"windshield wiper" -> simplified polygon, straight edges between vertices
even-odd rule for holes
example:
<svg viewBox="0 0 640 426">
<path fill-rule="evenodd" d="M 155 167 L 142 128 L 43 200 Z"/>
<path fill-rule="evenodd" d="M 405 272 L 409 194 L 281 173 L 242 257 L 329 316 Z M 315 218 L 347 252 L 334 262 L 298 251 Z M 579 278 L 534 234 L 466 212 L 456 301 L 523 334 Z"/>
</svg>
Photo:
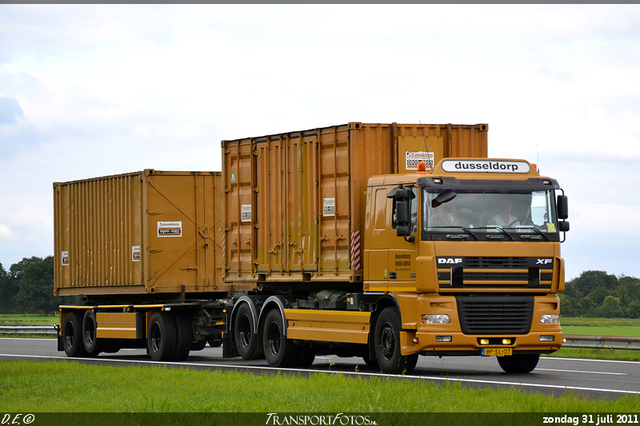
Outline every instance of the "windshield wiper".
<svg viewBox="0 0 640 426">
<path fill-rule="evenodd" d="M 442 226 L 432 227 L 429 228 L 443 229 L 456 228 L 461 229 L 469 235 L 474 236 L 475 240 L 479 240 L 478 236 L 474 233 L 468 228 L 464 226 L 460 225 L 450 225 L 446 226 Z M 446 238 L 457 238 L 455 237 L 454 237 L 449 234 L 447 234 Z"/>
<path fill-rule="evenodd" d="M 525 229 L 533 229 L 536 233 L 545 238 L 546 241 L 550 241 L 550 240 L 547 235 L 546 235 L 542 232 L 536 227 L 534 226 L 530 226 L 532 227 L 528 227 Z M 521 235 L 521 239 L 532 239 L 532 236 L 528 235 Z"/>
</svg>

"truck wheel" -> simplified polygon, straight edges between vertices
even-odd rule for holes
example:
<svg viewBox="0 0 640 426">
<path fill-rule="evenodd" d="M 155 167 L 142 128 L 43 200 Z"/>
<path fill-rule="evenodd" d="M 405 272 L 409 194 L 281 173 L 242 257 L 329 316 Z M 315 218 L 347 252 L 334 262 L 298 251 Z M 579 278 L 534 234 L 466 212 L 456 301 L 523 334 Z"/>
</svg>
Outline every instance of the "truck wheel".
<svg viewBox="0 0 640 426">
<path fill-rule="evenodd" d="M 396 308 L 389 307 L 382 310 L 375 324 L 374 347 L 377 361 L 381 371 L 386 374 L 399 374 L 410 373 L 416 365 L 418 355 L 405 356 L 401 356 L 400 337 L 401 324 L 399 315 Z"/>
<path fill-rule="evenodd" d="M 69 312 L 66 316 L 63 328 L 63 340 L 64 350 L 67 356 L 72 357 L 83 357 L 87 355 L 84 345 L 82 335 L 82 321 L 79 313 L 75 312 Z"/>
<path fill-rule="evenodd" d="M 149 324 L 147 338 L 147 346 L 148 352 L 152 359 L 156 361 L 168 361 L 172 360 L 176 349 L 176 332 L 174 319 L 167 312 L 155 312 L 152 316 Z"/>
<path fill-rule="evenodd" d="M 191 321 L 187 314 L 181 313 L 176 313 L 174 316 L 176 331 L 176 352 L 174 360 L 179 361 L 185 361 L 189 355 L 191 348 L 193 339 Z"/>
<path fill-rule="evenodd" d="M 300 353 L 297 361 L 294 366 L 298 368 L 307 368 L 311 366 L 315 360 L 316 354 L 316 349 L 309 345 L 305 345 L 300 347 Z"/>
<path fill-rule="evenodd" d="M 90 309 L 85 312 L 82 324 L 82 330 L 83 342 L 87 355 L 87 356 L 94 357 L 103 352 L 105 345 L 105 341 L 97 338 L 97 324 L 96 313 Z"/>
<path fill-rule="evenodd" d="M 535 369 L 539 360 L 540 354 L 526 354 L 524 355 L 518 355 L 498 357 L 497 359 L 500 366 L 505 372 L 511 374 L 524 373 L 528 373 Z"/>
<path fill-rule="evenodd" d="M 287 368 L 294 365 L 298 360 L 300 352 L 300 346 L 295 344 L 292 340 L 287 339 L 284 334 L 283 323 L 283 319 L 278 309 L 273 309 L 267 315 L 265 319 L 263 331 L 263 349 L 266 360 L 270 366 Z"/>
<path fill-rule="evenodd" d="M 247 303 L 243 303 L 239 308 L 234 320 L 233 330 L 235 343 L 239 354 L 245 360 L 261 358 L 265 355 L 262 347 L 262 343 L 258 334 L 255 329 L 255 323 L 249 306 Z"/>
</svg>

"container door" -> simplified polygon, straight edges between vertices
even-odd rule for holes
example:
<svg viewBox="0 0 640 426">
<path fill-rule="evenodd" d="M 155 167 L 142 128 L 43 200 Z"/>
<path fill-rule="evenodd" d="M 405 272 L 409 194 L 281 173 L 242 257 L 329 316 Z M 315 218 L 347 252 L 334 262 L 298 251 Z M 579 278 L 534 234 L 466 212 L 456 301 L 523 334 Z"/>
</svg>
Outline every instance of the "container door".
<svg viewBox="0 0 640 426">
<path fill-rule="evenodd" d="M 284 196 L 285 189 L 284 185 L 285 163 L 284 155 L 285 151 L 282 146 L 282 141 L 278 139 L 273 141 L 267 139 L 256 141 L 256 162 L 257 180 L 260 184 L 256 188 L 257 193 L 256 197 L 257 201 L 255 208 L 258 219 L 258 226 L 257 230 L 258 240 L 256 252 L 257 273 L 262 274 L 277 274 L 282 272 L 284 268 L 284 259 L 285 241 L 284 228 L 286 200 Z"/>
<path fill-rule="evenodd" d="M 253 186 L 255 181 L 252 168 L 253 156 L 253 143 L 248 139 L 229 143 L 224 152 L 224 197 L 228 199 L 224 204 L 224 216 L 226 233 L 223 240 L 223 248 L 227 278 L 236 279 L 248 279 L 253 275 L 252 264 L 253 250 L 254 198 Z"/>
<path fill-rule="evenodd" d="M 335 127 L 333 132 L 322 134 L 319 149 L 319 179 L 320 195 L 319 204 L 322 208 L 322 215 L 320 219 L 320 249 L 319 270 L 328 280 L 332 274 L 338 276 L 342 272 L 350 273 L 350 222 L 351 204 L 350 193 L 351 163 L 349 145 L 348 132 L 338 132 Z"/>
</svg>

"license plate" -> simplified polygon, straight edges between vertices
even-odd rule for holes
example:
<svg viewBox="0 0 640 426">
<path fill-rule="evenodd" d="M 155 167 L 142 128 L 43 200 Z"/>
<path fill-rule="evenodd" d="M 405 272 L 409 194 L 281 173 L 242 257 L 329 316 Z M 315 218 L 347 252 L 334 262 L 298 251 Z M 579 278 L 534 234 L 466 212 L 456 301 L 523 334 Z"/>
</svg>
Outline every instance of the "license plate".
<svg viewBox="0 0 640 426">
<path fill-rule="evenodd" d="M 512 348 L 483 348 L 482 351 L 482 355 L 485 356 L 497 356 L 512 355 Z"/>
</svg>

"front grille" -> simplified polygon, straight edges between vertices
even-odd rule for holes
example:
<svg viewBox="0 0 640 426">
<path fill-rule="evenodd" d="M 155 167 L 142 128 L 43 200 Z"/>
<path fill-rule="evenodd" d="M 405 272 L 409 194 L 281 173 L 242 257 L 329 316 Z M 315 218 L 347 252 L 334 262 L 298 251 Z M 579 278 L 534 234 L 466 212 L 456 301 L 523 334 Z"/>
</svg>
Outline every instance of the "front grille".
<svg viewBox="0 0 640 426">
<path fill-rule="evenodd" d="M 529 332 L 531 324 L 534 304 L 534 296 L 456 296 L 457 303 L 462 332 L 469 335 L 480 334 L 525 334 Z"/>
<path fill-rule="evenodd" d="M 437 259 L 439 288 L 444 289 L 499 288 L 511 288 L 550 289 L 553 277 L 553 260 L 549 258 L 511 257 L 439 257 Z"/>
<path fill-rule="evenodd" d="M 514 257 L 471 257 L 469 258 L 465 258 L 465 267 L 477 269 L 496 268 L 521 269 L 527 269 L 530 265 L 530 258 Z"/>
</svg>

